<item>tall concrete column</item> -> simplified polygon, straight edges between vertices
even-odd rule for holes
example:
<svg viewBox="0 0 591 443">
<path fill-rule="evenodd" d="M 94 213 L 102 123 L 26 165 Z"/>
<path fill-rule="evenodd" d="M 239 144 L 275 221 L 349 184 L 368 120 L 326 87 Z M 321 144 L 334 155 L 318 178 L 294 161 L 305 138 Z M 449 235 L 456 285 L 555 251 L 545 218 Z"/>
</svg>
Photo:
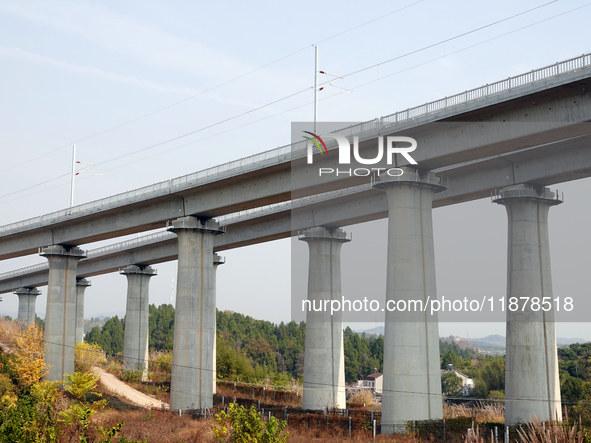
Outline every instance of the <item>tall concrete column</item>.
<svg viewBox="0 0 591 443">
<path fill-rule="evenodd" d="M 45 362 L 48 367 L 49 371 L 44 379 L 54 381 L 64 379 L 64 374 L 74 374 L 74 354 L 76 339 L 76 272 L 78 261 L 85 256 L 84 251 L 74 246 L 54 245 L 42 249 L 41 255 L 48 259 L 49 265 L 48 289 L 44 339 L 46 347 L 45 356 Z"/>
<path fill-rule="evenodd" d="M 218 266 L 225 263 L 225 258 L 215 253 L 213 255 L 214 259 L 213 286 L 213 293 L 214 315 L 215 313 L 215 306 L 217 306 L 216 297 L 217 270 Z M 213 359 L 213 394 L 215 394 L 217 390 L 217 379 L 216 364 L 217 358 L 216 354 L 217 350 L 217 317 L 215 320 L 214 338 Z"/>
<path fill-rule="evenodd" d="M 178 237 L 178 265 L 173 354 L 171 384 L 170 406 L 172 410 L 211 408 L 213 404 L 214 346 L 216 327 L 214 284 L 214 263 L 213 250 L 214 236 L 223 232 L 214 220 L 187 216 L 173 221 L 171 229 Z"/>
<path fill-rule="evenodd" d="M 25 325 L 28 325 L 35 322 L 35 313 L 36 297 L 42 293 L 37 288 L 29 287 L 23 287 L 25 288 L 20 288 L 14 291 L 14 294 L 18 295 L 19 299 L 18 316 L 18 321 Z"/>
<path fill-rule="evenodd" d="M 406 421 L 438 419 L 443 418 L 442 405 L 438 326 L 436 317 L 428 317 L 427 312 L 390 311 L 386 309 L 385 321 L 382 414 L 382 433 L 406 432 Z M 437 298 L 436 286 L 432 218 L 432 208 L 433 194 L 446 188 L 440 184 L 440 179 L 431 173 L 422 174 L 411 168 L 403 167 L 404 175 L 397 177 L 381 174 L 374 186 L 385 190 L 389 204 L 388 225 L 388 245 L 386 295 L 387 302 L 416 300 L 424 303 Z"/>
<path fill-rule="evenodd" d="M 131 265 L 119 271 L 127 277 L 128 285 L 126 307 L 124 339 L 123 366 L 124 370 L 129 371 L 141 371 L 143 380 L 147 379 L 149 351 L 149 284 L 150 278 L 156 275 L 156 270 L 148 266 Z"/>
<path fill-rule="evenodd" d="M 316 227 L 301 232 L 298 237 L 309 245 L 308 299 L 312 307 L 306 311 L 306 332 L 304 364 L 303 409 L 317 410 L 327 408 L 346 408 L 342 312 L 336 312 L 332 316 L 330 309 L 324 310 L 324 300 L 341 300 L 341 276 L 340 255 L 342 244 L 349 241 L 345 232 L 339 229 L 332 230 L 322 227 Z"/>
<path fill-rule="evenodd" d="M 88 286 L 92 286 L 90 280 L 81 278 L 76 280 L 76 288 L 77 292 L 76 305 L 76 343 L 82 343 L 84 338 L 84 303 L 85 291 Z"/>
<path fill-rule="evenodd" d="M 542 309 L 534 311 L 530 302 L 523 311 L 521 299 L 517 310 L 506 309 L 506 319 L 505 423 L 509 425 L 530 421 L 534 415 L 541 420 L 562 420 L 559 376 L 550 262 L 548 223 L 549 207 L 563 202 L 547 188 L 537 189 L 529 185 L 521 184 L 504 188 L 494 202 L 505 206 L 508 214 L 508 254 L 507 307 L 511 297 L 537 297 L 541 302 L 548 300 L 551 306 L 549 312 Z"/>
</svg>

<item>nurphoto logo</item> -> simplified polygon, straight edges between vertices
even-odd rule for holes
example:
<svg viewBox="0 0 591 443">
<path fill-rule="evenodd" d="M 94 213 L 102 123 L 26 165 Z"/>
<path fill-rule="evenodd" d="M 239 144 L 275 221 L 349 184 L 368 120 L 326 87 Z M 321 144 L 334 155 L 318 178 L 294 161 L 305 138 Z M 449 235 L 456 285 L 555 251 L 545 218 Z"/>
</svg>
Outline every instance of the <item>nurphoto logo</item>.
<svg viewBox="0 0 591 443">
<path fill-rule="evenodd" d="M 378 151 L 375 157 L 370 159 L 361 157 L 359 153 L 359 145 L 358 136 L 353 136 L 353 156 L 356 163 L 363 165 L 374 165 L 382 161 L 385 153 L 387 165 L 392 165 L 395 153 L 401 155 L 410 163 L 414 165 L 418 164 L 410 154 L 417 148 L 417 144 L 416 140 L 410 137 L 400 136 L 394 136 L 378 137 Z M 307 139 L 307 164 L 313 164 L 314 153 L 316 152 L 315 146 L 322 156 L 329 153 L 324 139 L 331 138 L 337 141 L 338 147 L 340 165 L 351 165 L 351 145 L 349 141 L 345 136 L 335 133 L 330 133 L 318 135 L 308 131 L 302 131 L 310 136 L 303 135 L 303 138 Z M 392 176 L 402 176 L 403 170 L 399 168 L 359 168 L 351 169 L 319 168 L 319 176 L 331 174 L 342 175 L 368 176 L 373 173 L 380 175 L 383 171 Z M 384 150 L 384 137 L 386 141 Z"/>
</svg>

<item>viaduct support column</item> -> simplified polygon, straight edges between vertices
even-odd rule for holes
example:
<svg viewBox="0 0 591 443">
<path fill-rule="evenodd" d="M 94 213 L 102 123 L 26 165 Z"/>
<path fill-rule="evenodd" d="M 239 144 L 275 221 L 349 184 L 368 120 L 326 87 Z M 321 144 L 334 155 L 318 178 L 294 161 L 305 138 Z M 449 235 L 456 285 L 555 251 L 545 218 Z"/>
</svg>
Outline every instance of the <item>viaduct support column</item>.
<svg viewBox="0 0 591 443">
<path fill-rule="evenodd" d="M 19 298 L 18 321 L 25 325 L 28 325 L 35 322 L 35 313 L 36 297 L 42 293 L 37 288 L 29 287 L 24 287 L 16 290 L 14 292 Z"/>
<path fill-rule="evenodd" d="M 505 423 L 511 425 L 531 420 L 534 415 L 541 420 L 562 420 L 560 390 L 551 275 L 548 227 L 549 207 L 563 202 L 547 188 L 537 190 L 529 185 L 521 184 L 504 188 L 494 201 L 505 206 L 508 214 L 508 254 L 507 307 L 512 297 L 517 297 L 519 309 L 513 311 L 507 308 L 506 340 L 506 371 L 505 388 L 506 402 Z M 532 304 L 528 303 L 523 311 L 520 297 L 539 298 L 540 304 L 549 300 L 551 311 L 532 310 Z"/>
<path fill-rule="evenodd" d="M 303 409 L 317 410 L 327 408 L 346 408 L 342 311 L 336 312 L 332 316 L 330 309 L 324 310 L 326 300 L 341 300 L 341 276 L 340 255 L 342 244 L 349 241 L 345 232 L 339 229 L 330 230 L 323 227 L 315 227 L 299 233 L 299 240 L 305 241 L 309 247 L 308 301 L 310 302 L 306 314 L 306 332 L 304 366 Z"/>
<path fill-rule="evenodd" d="M 386 309 L 385 320 L 382 419 L 382 432 L 388 434 L 406 432 L 406 421 L 438 419 L 443 418 L 437 316 L 428 316 L 426 312 L 403 311 Z M 404 174 L 395 178 L 384 173 L 378 177 L 375 186 L 386 191 L 389 206 L 388 225 L 388 244 L 386 300 L 389 304 L 405 301 L 407 307 L 409 301 L 414 300 L 425 304 L 429 298 L 433 300 L 437 298 L 436 286 L 432 218 L 432 208 L 433 194 L 444 190 L 439 178 L 431 173 L 421 174 L 410 167 L 403 167 Z"/>
<path fill-rule="evenodd" d="M 213 264 L 214 264 L 213 279 L 213 293 L 214 315 L 215 313 L 215 306 L 217 306 L 216 299 L 216 290 L 217 274 L 217 270 L 218 266 L 225 263 L 225 258 L 215 253 L 213 255 L 214 259 Z M 217 384 L 216 386 L 217 378 L 216 366 L 217 356 L 216 354 L 217 350 L 217 317 L 215 318 L 214 337 L 213 360 L 213 389 L 212 393 L 215 394 L 217 390 Z"/>
<path fill-rule="evenodd" d="M 214 287 L 214 263 L 213 250 L 214 236 L 222 232 L 217 223 L 210 219 L 204 220 L 190 216 L 180 218 L 174 221 L 170 230 L 178 235 L 178 265 L 173 356 L 172 366 L 170 406 L 172 410 L 211 408 L 213 404 L 214 344 L 216 329 L 216 319 Z"/>
<path fill-rule="evenodd" d="M 76 289 L 77 293 L 76 304 L 76 343 L 82 343 L 84 336 L 84 303 L 85 291 L 88 286 L 92 286 L 90 280 L 81 278 L 76 280 Z"/>
<path fill-rule="evenodd" d="M 156 275 L 156 270 L 148 266 L 143 266 L 131 265 L 119 271 L 121 275 L 126 275 L 128 283 L 125 324 L 123 362 L 123 368 L 127 371 L 142 371 L 142 381 L 147 379 L 149 348 L 148 344 L 149 336 L 149 284 L 150 278 Z"/>
<path fill-rule="evenodd" d="M 76 300 L 77 296 L 76 283 L 76 273 L 78 261 L 86 256 L 82 250 L 73 246 L 54 245 L 42 249 L 41 255 L 47 257 L 49 264 L 49 271 L 45 329 L 45 362 L 50 372 L 44 378 L 50 381 L 63 380 L 66 373 L 74 374 L 74 354 L 76 339 Z"/>
</svg>

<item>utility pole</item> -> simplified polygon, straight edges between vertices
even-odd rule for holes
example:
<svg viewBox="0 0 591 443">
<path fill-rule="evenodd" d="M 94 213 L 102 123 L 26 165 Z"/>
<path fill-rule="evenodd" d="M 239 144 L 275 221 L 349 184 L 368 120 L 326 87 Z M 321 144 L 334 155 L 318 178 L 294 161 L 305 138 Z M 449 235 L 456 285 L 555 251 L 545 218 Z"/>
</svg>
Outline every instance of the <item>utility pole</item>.
<svg viewBox="0 0 591 443">
<path fill-rule="evenodd" d="M 318 46 L 314 45 L 315 51 L 315 64 L 314 87 L 314 127 L 313 131 L 316 135 L 317 131 L 317 122 L 318 102 L 317 98 L 318 90 L 318 75 L 319 71 L 318 68 L 319 50 Z"/>
<path fill-rule="evenodd" d="M 72 162 L 71 184 L 71 192 L 70 205 L 70 209 L 73 205 L 74 199 L 74 187 L 75 175 L 75 171 L 76 159 L 75 161 L 76 153 L 76 145 L 74 144 L 71 146 L 73 147 Z"/>
</svg>

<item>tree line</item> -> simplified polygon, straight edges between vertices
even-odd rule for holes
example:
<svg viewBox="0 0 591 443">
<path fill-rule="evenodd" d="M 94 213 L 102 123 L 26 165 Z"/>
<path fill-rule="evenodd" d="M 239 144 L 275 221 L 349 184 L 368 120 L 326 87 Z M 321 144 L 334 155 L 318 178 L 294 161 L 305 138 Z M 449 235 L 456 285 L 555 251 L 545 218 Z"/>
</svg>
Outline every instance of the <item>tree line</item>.
<svg viewBox="0 0 591 443">
<path fill-rule="evenodd" d="M 230 311 L 217 311 L 217 371 L 220 378 L 238 380 L 258 380 L 271 377 L 277 383 L 286 383 L 293 378 L 302 380 L 304 364 L 305 323 L 290 322 L 277 324 Z M 505 386 L 505 356 L 480 356 L 476 350 L 469 348 L 463 349 L 452 341 L 440 341 L 441 370 L 447 370 L 450 364 L 457 370 L 474 380 L 474 387 L 470 395 L 479 398 L 503 398 Z M 357 333 L 348 326 L 344 331 L 345 378 L 348 383 L 364 378 L 376 370 L 383 373 L 383 360 L 384 340 L 382 335 Z M 558 351 L 562 399 L 568 401 L 578 401 L 591 398 L 591 343 L 571 345 Z M 149 351 L 172 351 L 174 332 L 174 307 L 168 303 L 157 307 L 152 304 L 149 308 Z M 125 320 L 116 316 L 107 320 L 101 328 L 95 326 L 86 336 L 86 342 L 99 344 L 107 354 L 122 354 Z M 444 374 L 443 391 L 450 396 L 460 396 L 461 384 L 449 376 Z"/>
</svg>

